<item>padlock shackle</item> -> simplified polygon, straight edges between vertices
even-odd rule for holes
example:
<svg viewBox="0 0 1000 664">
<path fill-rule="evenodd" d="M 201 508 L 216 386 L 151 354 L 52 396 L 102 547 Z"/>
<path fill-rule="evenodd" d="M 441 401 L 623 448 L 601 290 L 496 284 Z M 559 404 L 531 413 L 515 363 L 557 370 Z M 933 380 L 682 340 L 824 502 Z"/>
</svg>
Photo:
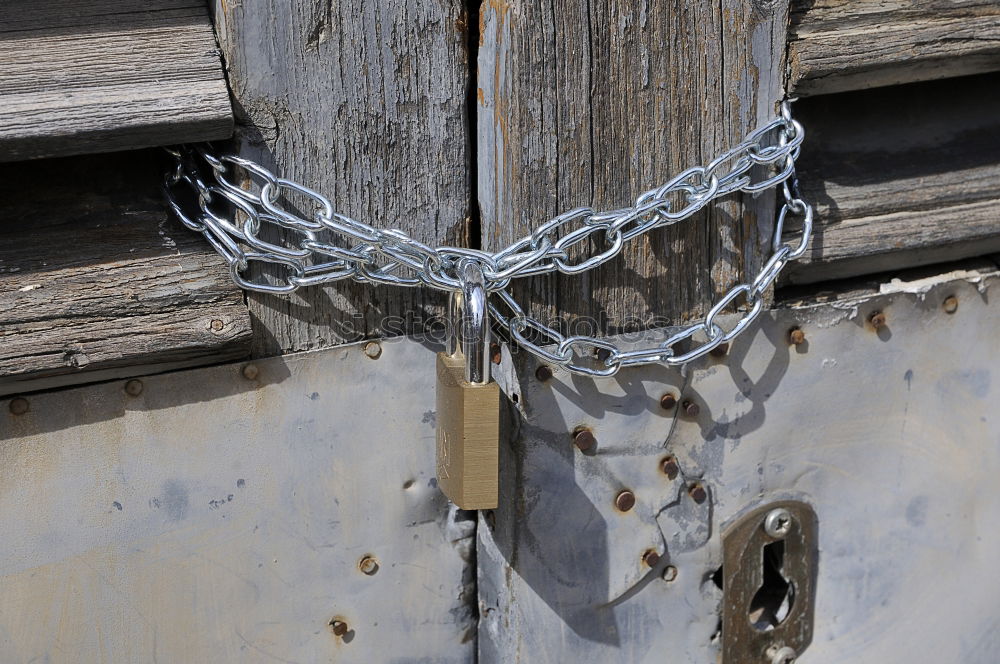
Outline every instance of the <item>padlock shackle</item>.
<svg viewBox="0 0 1000 664">
<path fill-rule="evenodd" d="M 490 328 L 489 324 L 487 294 L 484 275 L 480 266 L 473 261 L 463 261 L 458 268 L 458 275 L 462 282 L 462 291 L 452 292 L 449 302 L 449 336 L 446 342 L 446 353 L 451 356 L 461 354 L 465 361 L 465 381 L 473 385 L 483 385 L 490 382 Z"/>
</svg>

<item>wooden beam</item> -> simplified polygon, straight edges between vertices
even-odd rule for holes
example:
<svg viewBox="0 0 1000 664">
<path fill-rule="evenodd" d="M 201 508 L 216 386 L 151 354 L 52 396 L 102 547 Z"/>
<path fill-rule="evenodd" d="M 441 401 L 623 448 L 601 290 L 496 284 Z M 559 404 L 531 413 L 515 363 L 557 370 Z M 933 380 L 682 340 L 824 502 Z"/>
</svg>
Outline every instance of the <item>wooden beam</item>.
<svg viewBox="0 0 1000 664">
<path fill-rule="evenodd" d="M 478 172 L 484 248 L 494 250 L 528 233 L 556 214 L 581 206 L 611 209 L 631 204 L 635 197 L 691 166 L 706 163 L 722 151 L 737 144 L 748 131 L 774 116 L 782 91 L 781 63 L 785 48 L 787 4 L 747 1 L 637 3 L 631 0 L 560 1 L 553 3 L 488 2 L 483 7 L 479 73 Z M 733 197 L 688 220 L 632 242 L 616 260 L 595 271 L 575 276 L 536 278 L 515 284 L 515 296 L 536 315 L 550 321 L 563 314 L 589 318 L 588 330 L 614 332 L 655 323 L 677 322 L 706 312 L 714 298 L 740 280 L 753 277 L 765 258 L 774 211 L 771 193 L 754 198 Z"/>
<path fill-rule="evenodd" d="M 792 0 L 789 48 L 790 88 L 795 95 L 804 96 L 878 87 L 1000 70 L 1000 5 L 994 0 Z"/>
<path fill-rule="evenodd" d="M 0 161 L 117 150 L 225 138 L 232 132 L 232 114 L 219 56 L 204 0 L 72 0 L 61 2 L 15 0 L 0 3 L 0 142 Z"/>
<path fill-rule="evenodd" d="M 796 109 L 808 133 L 801 157 L 800 180 L 805 197 L 816 205 L 815 236 L 805 256 L 785 271 L 783 283 L 807 283 L 982 255 L 1000 249 L 1000 107 L 1000 74 L 989 75 L 853 93 L 799 102 Z"/>
<path fill-rule="evenodd" d="M 237 104 L 237 146 L 242 155 L 259 160 L 289 178 L 329 195 L 339 212 L 382 228 L 396 227 L 427 243 L 469 245 L 469 193 L 466 119 L 467 23 L 461 3 L 354 0 L 334 3 L 293 0 L 271 3 L 267 8 L 218 0 L 215 6 L 216 25 Z M 310 349 L 377 335 L 419 331 L 420 318 L 438 311 L 444 295 L 423 289 L 373 286 L 342 282 L 326 288 L 311 287 L 291 296 L 250 296 L 250 305 L 255 324 L 255 353 L 261 355 Z"/>
<path fill-rule="evenodd" d="M 249 316 L 241 294 L 229 280 L 228 271 L 201 236 L 186 229 L 167 212 L 159 187 L 167 162 L 146 151 L 2 165 L 0 173 L 0 395 L 237 359 L 248 355 L 250 338 Z"/>
</svg>

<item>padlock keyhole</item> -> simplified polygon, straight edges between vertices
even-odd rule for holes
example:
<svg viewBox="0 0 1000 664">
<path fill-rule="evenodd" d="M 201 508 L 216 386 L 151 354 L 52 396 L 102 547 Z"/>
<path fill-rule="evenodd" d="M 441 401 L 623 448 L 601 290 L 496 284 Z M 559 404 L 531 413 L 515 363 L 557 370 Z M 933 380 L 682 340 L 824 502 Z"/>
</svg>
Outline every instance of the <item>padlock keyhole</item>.
<svg viewBox="0 0 1000 664">
<path fill-rule="evenodd" d="M 789 616 L 794 600 L 795 587 L 783 574 L 785 543 L 782 539 L 764 546 L 762 553 L 762 584 L 751 600 L 748 617 L 752 626 L 759 631 L 768 631 L 778 626 Z"/>
</svg>

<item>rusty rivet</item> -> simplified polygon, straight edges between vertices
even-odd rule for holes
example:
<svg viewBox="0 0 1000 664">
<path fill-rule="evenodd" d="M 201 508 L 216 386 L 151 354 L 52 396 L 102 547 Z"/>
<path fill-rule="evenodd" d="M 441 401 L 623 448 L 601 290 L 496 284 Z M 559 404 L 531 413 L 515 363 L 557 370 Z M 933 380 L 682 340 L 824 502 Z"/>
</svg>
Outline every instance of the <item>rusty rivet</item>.
<svg viewBox="0 0 1000 664">
<path fill-rule="evenodd" d="M 596 438 L 591 430 L 586 428 L 581 428 L 573 432 L 573 441 L 575 446 L 582 451 L 586 451 L 592 449 L 596 444 Z"/>
<path fill-rule="evenodd" d="M 712 357 L 719 358 L 724 356 L 728 353 L 729 347 L 729 343 L 722 343 L 712 349 L 709 353 Z"/>
<path fill-rule="evenodd" d="M 679 473 L 679 464 L 674 456 L 669 456 L 662 460 L 660 465 L 661 471 L 671 480 L 675 479 Z"/>
<path fill-rule="evenodd" d="M 957 311 L 959 304 L 958 298 L 952 295 L 946 298 L 943 303 L 943 307 L 945 312 L 949 314 L 953 314 Z"/>
<path fill-rule="evenodd" d="M 536 379 L 542 382 L 546 382 L 553 377 L 553 373 L 552 368 L 546 365 L 542 365 L 537 368 L 535 373 Z"/>
<path fill-rule="evenodd" d="M 672 409 L 676 406 L 677 402 L 677 397 L 672 393 L 668 392 L 663 395 L 660 400 L 660 405 L 662 409 L 668 410 Z"/>
<path fill-rule="evenodd" d="M 144 387 L 142 381 L 135 379 L 127 381 L 124 387 L 124 391 L 131 396 L 139 396 L 142 392 Z"/>
<path fill-rule="evenodd" d="M 880 311 L 876 311 L 871 314 L 869 318 L 869 322 L 873 327 L 876 330 L 882 329 L 886 324 L 887 320 L 885 314 Z"/>
<path fill-rule="evenodd" d="M 330 622 L 330 625 L 334 634 L 341 637 L 347 634 L 349 630 L 347 623 L 344 621 L 335 619 Z"/>
<path fill-rule="evenodd" d="M 256 380 L 259 374 L 259 368 L 254 364 L 247 364 L 242 368 L 242 373 L 245 378 L 249 380 Z"/>
<path fill-rule="evenodd" d="M 662 579 L 667 582 L 671 582 L 675 580 L 678 575 L 678 571 L 676 567 L 672 565 L 668 565 L 664 570 L 662 575 Z"/>
<path fill-rule="evenodd" d="M 499 365 L 501 363 L 502 357 L 501 349 L 500 345 L 496 343 L 492 343 L 490 347 L 491 360 L 493 364 Z"/>
<path fill-rule="evenodd" d="M 688 416 L 692 417 L 696 417 L 700 412 L 700 408 L 697 404 L 690 400 L 684 400 L 682 403 L 682 409 Z"/>
<path fill-rule="evenodd" d="M 382 353 L 382 349 L 381 344 L 377 341 L 369 341 L 364 346 L 364 354 L 371 359 L 378 359 Z"/>
<path fill-rule="evenodd" d="M 659 563 L 660 559 L 660 554 L 656 551 L 651 549 L 643 553 L 642 560 L 648 567 L 655 567 Z"/>
<path fill-rule="evenodd" d="M 634 493 L 629 490 L 623 490 L 616 496 L 615 505 L 620 511 L 625 512 L 631 510 L 634 506 L 636 501 Z"/>
<path fill-rule="evenodd" d="M 793 345 L 797 346 L 803 344 L 806 339 L 804 331 L 797 327 L 790 329 L 789 336 L 789 342 Z"/>
<path fill-rule="evenodd" d="M 378 561 L 372 556 L 364 556 L 359 562 L 359 570 L 364 574 L 370 576 L 374 575 L 378 571 L 379 567 Z"/>
<path fill-rule="evenodd" d="M 707 493 L 703 485 L 699 482 L 695 482 L 690 485 L 688 489 L 688 493 L 695 503 L 700 504 L 704 502 L 707 497 Z"/>
<path fill-rule="evenodd" d="M 9 406 L 10 412 L 14 415 L 21 415 L 27 413 L 29 409 L 29 403 L 25 398 L 18 397 L 10 401 Z"/>
<path fill-rule="evenodd" d="M 222 320 L 216 319 L 211 321 L 211 329 L 214 331 L 220 331 L 224 329 L 224 324 Z"/>
</svg>

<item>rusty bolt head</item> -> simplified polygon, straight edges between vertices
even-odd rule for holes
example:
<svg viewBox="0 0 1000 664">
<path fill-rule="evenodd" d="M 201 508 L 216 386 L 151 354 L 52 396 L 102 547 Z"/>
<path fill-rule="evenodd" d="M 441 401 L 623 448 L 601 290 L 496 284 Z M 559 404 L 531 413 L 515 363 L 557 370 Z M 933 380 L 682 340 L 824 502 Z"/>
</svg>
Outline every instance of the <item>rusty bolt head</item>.
<svg viewBox="0 0 1000 664">
<path fill-rule="evenodd" d="M 243 376 L 249 380 L 256 380 L 259 374 L 259 368 L 254 364 L 248 364 L 243 367 L 242 372 Z"/>
<path fill-rule="evenodd" d="M 886 324 L 887 320 L 885 315 L 882 311 L 877 311 L 870 314 L 869 321 L 873 328 L 876 330 L 882 329 Z"/>
<path fill-rule="evenodd" d="M 709 353 L 712 357 L 718 358 L 723 357 L 728 353 L 729 347 L 729 343 L 722 343 L 712 349 Z"/>
<path fill-rule="evenodd" d="M 679 473 L 679 465 L 675 457 L 669 456 L 662 460 L 660 467 L 662 472 L 671 480 L 675 479 Z"/>
<path fill-rule="evenodd" d="M 499 344 L 495 343 L 491 343 L 490 348 L 490 352 L 492 364 L 500 365 L 502 358 L 501 348 Z"/>
<path fill-rule="evenodd" d="M 677 578 L 678 572 L 677 568 L 672 565 L 668 565 L 664 570 L 662 575 L 662 579 L 667 582 L 672 582 Z"/>
<path fill-rule="evenodd" d="M 700 504 L 706 500 L 707 496 L 706 488 L 699 482 L 695 482 L 689 486 L 688 493 L 695 503 Z"/>
<path fill-rule="evenodd" d="M 643 563 L 650 567 L 655 567 L 659 563 L 660 559 L 660 554 L 656 551 L 651 549 L 644 552 L 642 559 Z"/>
<path fill-rule="evenodd" d="M 224 321 L 217 319 L 211 321 L 211 329 L 214 331 L 220 331 L 224 329 Z"/>
<path fill-rule="evenodd" d="M 359 562 L 359 570 L 364 574 L 370 576 L 374 575 L 379 570 L 379 562 L 372 556 L 364 556 Z"/>
<path fill-rule="evenodd" d="M 623 490 L 616 496 L 615 503 L 616 508 L 623 512 L 630 511 L 634 506 L 636 501 L 634 493 L 629 490 Z"/>
<path fill-rule="evenodd" d="M 573 434 L 573 441 L 575 446 L 582 451 L 586 451 L 592 449 L 596 444 L 596 438 L 591 430 L 586 428 L 577 429 Z"/>
<path fill-rule="evenodd" d="M 946 298 L 943 303 L 943 307 L 945 312 L 949 314 L 953 314 L 956 312 L 959 305 L 959 302 L 956 296 L 953 295 Z"/>
<path fill-rule="evenodd" d="M 690 400 L 684 400 L 682 403 L 682 409 L 686 415 L 692 417 L 696 417 L 700 412 L 700 408 L 697 404 Z"/>
<path fill-rule="evenodd" d="M 672 393 L 668 392 L 663 395 L 660 400 L 660 405 L 662 409 L 668 410 L 673 409 L 677 404 L 677 400 L 676 396 Z"/>
<path fill-rule="evenodd" d="M 347 623 L 341 620 L 335 619 L 330 622 L 330 625 L 334 634 L 341 637 L 347 634 L 349 630 Z"/>
<path fill-rule="evenodd" d="M 25 398 L 18 397 L 10 401 L 9 408 L 10 412 L 14 415 L 22 415 L 28 412 L 29 408 L 29 403 Z"/>
<path fill-rule="evenodd" d="M 789 342 L 793 345 L 797 346 L 803 344 L 806 339 L 804 331 L 797 327 L 796 327 L 789 331 Z"/>
<path fill-rule="evenodd" d="M 535 373 L 536 379 L 542 382 L 546 382 L 553 377 L 553 373 L 552 368 L 546 365 L 542 365 L 537 368 Z"/>
<path fill-rule="evenodd" d="M 369 341 L 364 346 L 364 354 L 371 359 L 377 359 L 381 356 L 382 352 L 381 344 L 377 341 Z"/>
<path fill-rule="evenodd" d="M 124 387 L 124 391 L 131 396 L 139 396 L 142 392 L 144 387 L 142 381 L 135 379 L 127 381 Z"/>
</svg>

